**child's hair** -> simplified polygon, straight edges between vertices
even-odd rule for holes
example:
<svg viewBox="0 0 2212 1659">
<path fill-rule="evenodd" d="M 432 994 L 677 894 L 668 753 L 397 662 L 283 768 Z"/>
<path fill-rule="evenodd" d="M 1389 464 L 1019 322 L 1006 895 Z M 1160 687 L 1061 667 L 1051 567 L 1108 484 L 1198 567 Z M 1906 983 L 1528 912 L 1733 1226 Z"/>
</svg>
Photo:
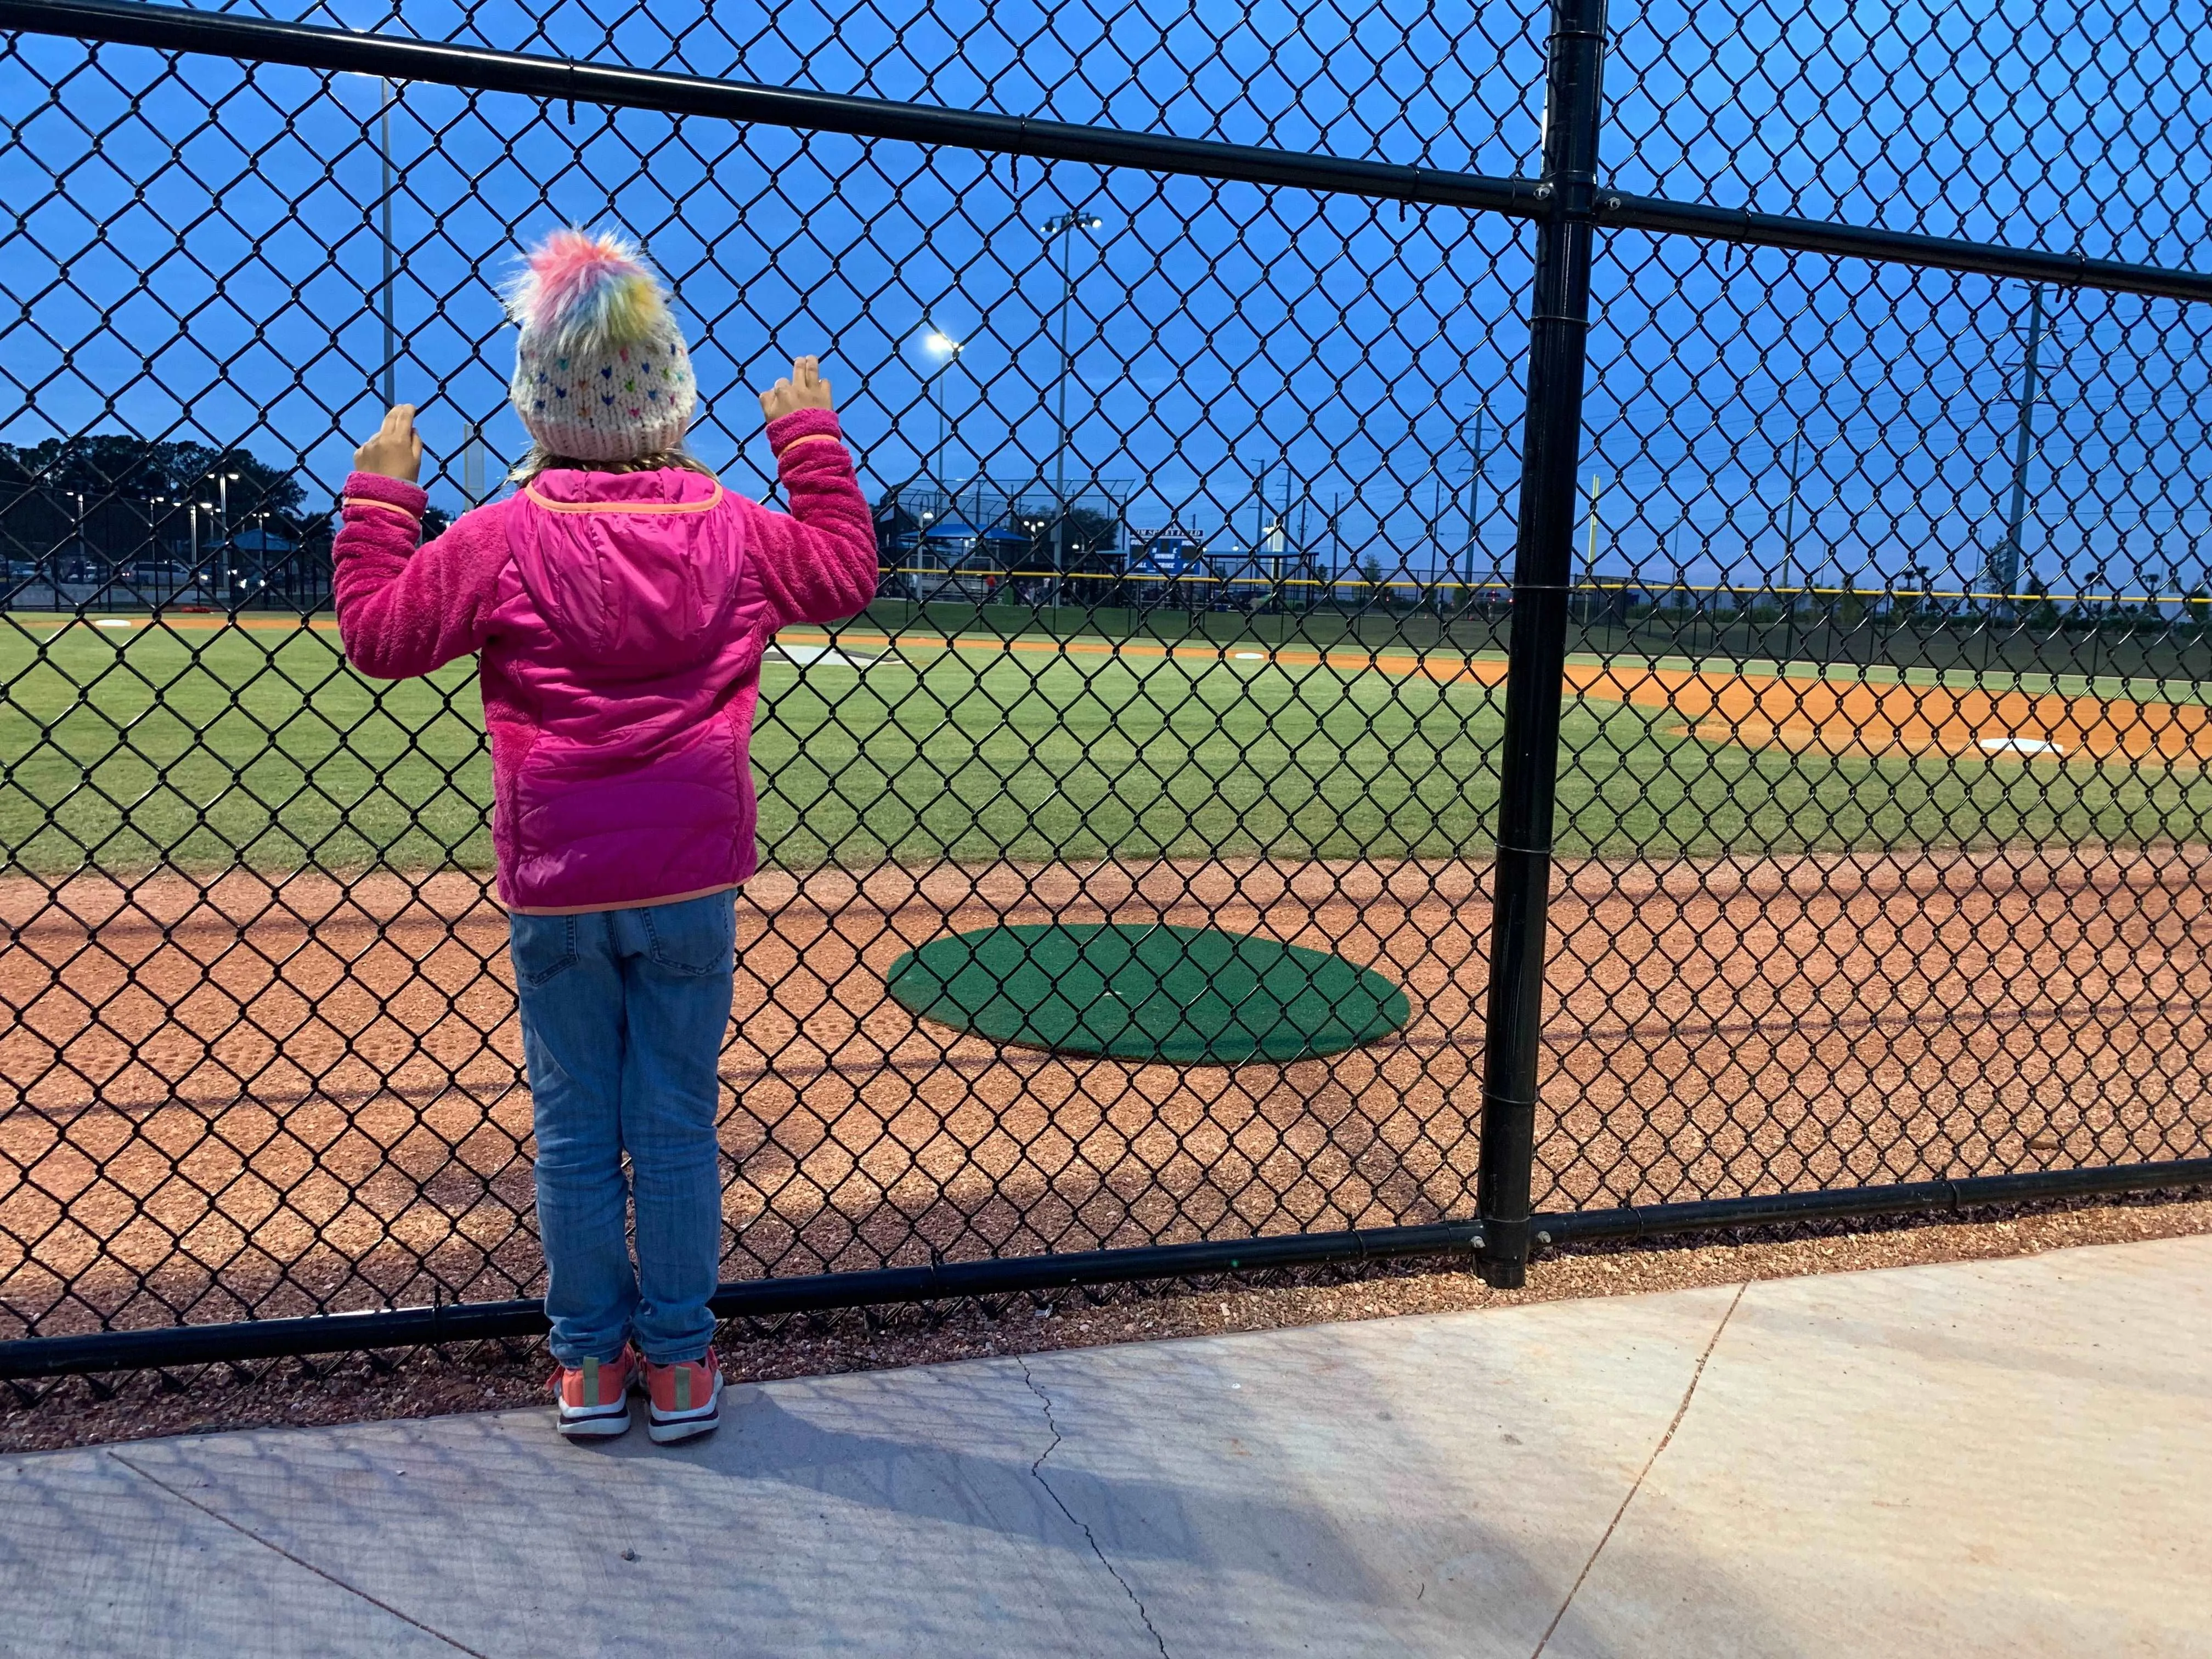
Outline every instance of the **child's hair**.
<svg viewBox="0 0 2212 1659">
<path fill-rule="evenodd" d="M 629 460 L 586 460 L 556 454 L 540 443 L 533 443 L 529 452 L 507 476 L 508 483 L 526 486 L 544 472 L 555 470 L 573 470 L 610 474 L 623 474 L 672 468 L 690 471 L 712 478 L 718 475 L 680 443 Z"/>
</svg>

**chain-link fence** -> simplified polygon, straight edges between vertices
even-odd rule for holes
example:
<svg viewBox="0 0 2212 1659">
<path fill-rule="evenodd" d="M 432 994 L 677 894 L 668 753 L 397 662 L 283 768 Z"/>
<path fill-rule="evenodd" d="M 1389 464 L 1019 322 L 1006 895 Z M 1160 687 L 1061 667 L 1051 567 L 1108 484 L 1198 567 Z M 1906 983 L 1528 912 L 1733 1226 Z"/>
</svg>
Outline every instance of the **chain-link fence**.
<svg viewBox="0 0 2212 1659">
<path fill-rule="evenodd" d="M 539 1272 L 504 918 L 489 897 L 489 763 L 471 674 L 384 685 L 348 670 L 328 607 L 331 495 L 386 399 L 420 404 L 441 514 L 488 498 L 519 451 L 495 287 L 519 241 L 565 221 L 627 227 L 673 280 L 708 404 L 694 443 L 736 488 L 768 494 L 750 392 L 797 351 L 823 352 L 878 516 L 879 598 L 858 620 L 781 636 L 753 739 L 766 866 L 745 890 L 726 1086 L 726 1312 L 1451 1247 L 1513 1284 L 1531 1246 L 1571 1234 L 2205 1180 L 2212 573 L 2205 568 L 2203 207 L 2161 185 L 2203 160 L 2208 92 L 2183 14 L 2133 11 L 2124 60 L 2098 15 L 2070 21 L 1602 11 L 1150 14 L 876 3 L 857 14 L 425 6 L 397 19 L 0 0 L 0 185 L 15 213 L 0 248 L 0 533 L 8 558 L 0 649 L 0 1311 L 14 1373 L 530 1328 Z M 933 940 L 1116 923 L 1291 945 L 1378 979 L 1404 1010 L 1346 1043 L 1101 1055 L 917 1012 L 890 985 Z"/>
</svg>

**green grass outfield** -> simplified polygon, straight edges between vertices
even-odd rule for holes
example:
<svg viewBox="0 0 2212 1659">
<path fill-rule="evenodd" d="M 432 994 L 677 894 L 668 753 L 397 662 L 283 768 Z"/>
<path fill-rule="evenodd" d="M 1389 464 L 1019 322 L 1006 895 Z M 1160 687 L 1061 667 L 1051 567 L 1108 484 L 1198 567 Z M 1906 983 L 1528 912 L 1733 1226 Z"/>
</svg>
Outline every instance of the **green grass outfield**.
<svg viewBox="0 0 2212 1659">
<path fill-rule="evenodd" d="M 790 867 L 926 860 L 1265 854 L 1334 858 L 1485 854 L 1497 791 L 1502 691 L 1382 672 L 1218 657 L 1060 654 L 1042 636 L 1024 651 L 911 648 L 862 670 L 835 663 L 768 667 L 754 748 L 765 855 Z M 332 632 L 283 628 L 103 629 L 27 615 L 0 623 L 0 856 L 9 866 L 53 876 L 90 865 L 122 873 L 164 864 L 204 870 L 242 860 L 264 869 L 488 865 L 490 781 L 472 664 L 458 664 L 431 679 L 384 685 L 346 668 Z M 1559 797 L 1562 850 L 1613 854 L 2203 839 L 2212 787 L 2197 770 L 1973 759 L 1875 760 L 1753 751 L 1668 735 L 1665 712 L 1580 700 L 1567 708 Z"/>
</svg>

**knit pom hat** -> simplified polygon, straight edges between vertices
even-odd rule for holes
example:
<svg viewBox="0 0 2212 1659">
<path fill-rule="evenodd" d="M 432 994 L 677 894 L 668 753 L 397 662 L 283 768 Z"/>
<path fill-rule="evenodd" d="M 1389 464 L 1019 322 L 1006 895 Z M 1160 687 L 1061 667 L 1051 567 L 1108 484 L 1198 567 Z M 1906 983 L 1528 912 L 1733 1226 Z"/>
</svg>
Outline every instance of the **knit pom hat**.
<svg viewBox="0 0 2212 1659">
<path fill-rule="evenodd" d="M 586 461 L 628 461 L 672 449 L 690 427 L 697 400 L 688 352 L 660 279 L 629 242 L 609 232 L 594 237 L 574 228 L 556 231 L 528 255 L 526 269 L 504 290 L 509 316 L 520 331 L 510 398 L 536 443 L 555 455 Z"/>
</svg>

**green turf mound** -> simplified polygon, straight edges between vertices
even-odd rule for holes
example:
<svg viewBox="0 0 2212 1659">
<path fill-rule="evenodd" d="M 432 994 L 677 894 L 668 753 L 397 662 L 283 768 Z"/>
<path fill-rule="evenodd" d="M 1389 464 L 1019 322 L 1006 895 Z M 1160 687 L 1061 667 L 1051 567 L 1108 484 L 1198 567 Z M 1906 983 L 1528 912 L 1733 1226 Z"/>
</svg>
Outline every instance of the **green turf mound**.
<svg viewBox="0 0 2212 1659">
<path fill-rule="evenodd" d="M 941 939 L 898 958 L 889 975 L 890 994 L 913 1012 L 996 1040 L 1072 1053 L 1185 1063 L 1287 1060 L 1339 1052 L 1389 1034 L 1411 1017 L 1407 996 L 1383 976 L 1334 956 L 1258 938 L 1159 923 L 1006 926 Z"/>
</svg>

